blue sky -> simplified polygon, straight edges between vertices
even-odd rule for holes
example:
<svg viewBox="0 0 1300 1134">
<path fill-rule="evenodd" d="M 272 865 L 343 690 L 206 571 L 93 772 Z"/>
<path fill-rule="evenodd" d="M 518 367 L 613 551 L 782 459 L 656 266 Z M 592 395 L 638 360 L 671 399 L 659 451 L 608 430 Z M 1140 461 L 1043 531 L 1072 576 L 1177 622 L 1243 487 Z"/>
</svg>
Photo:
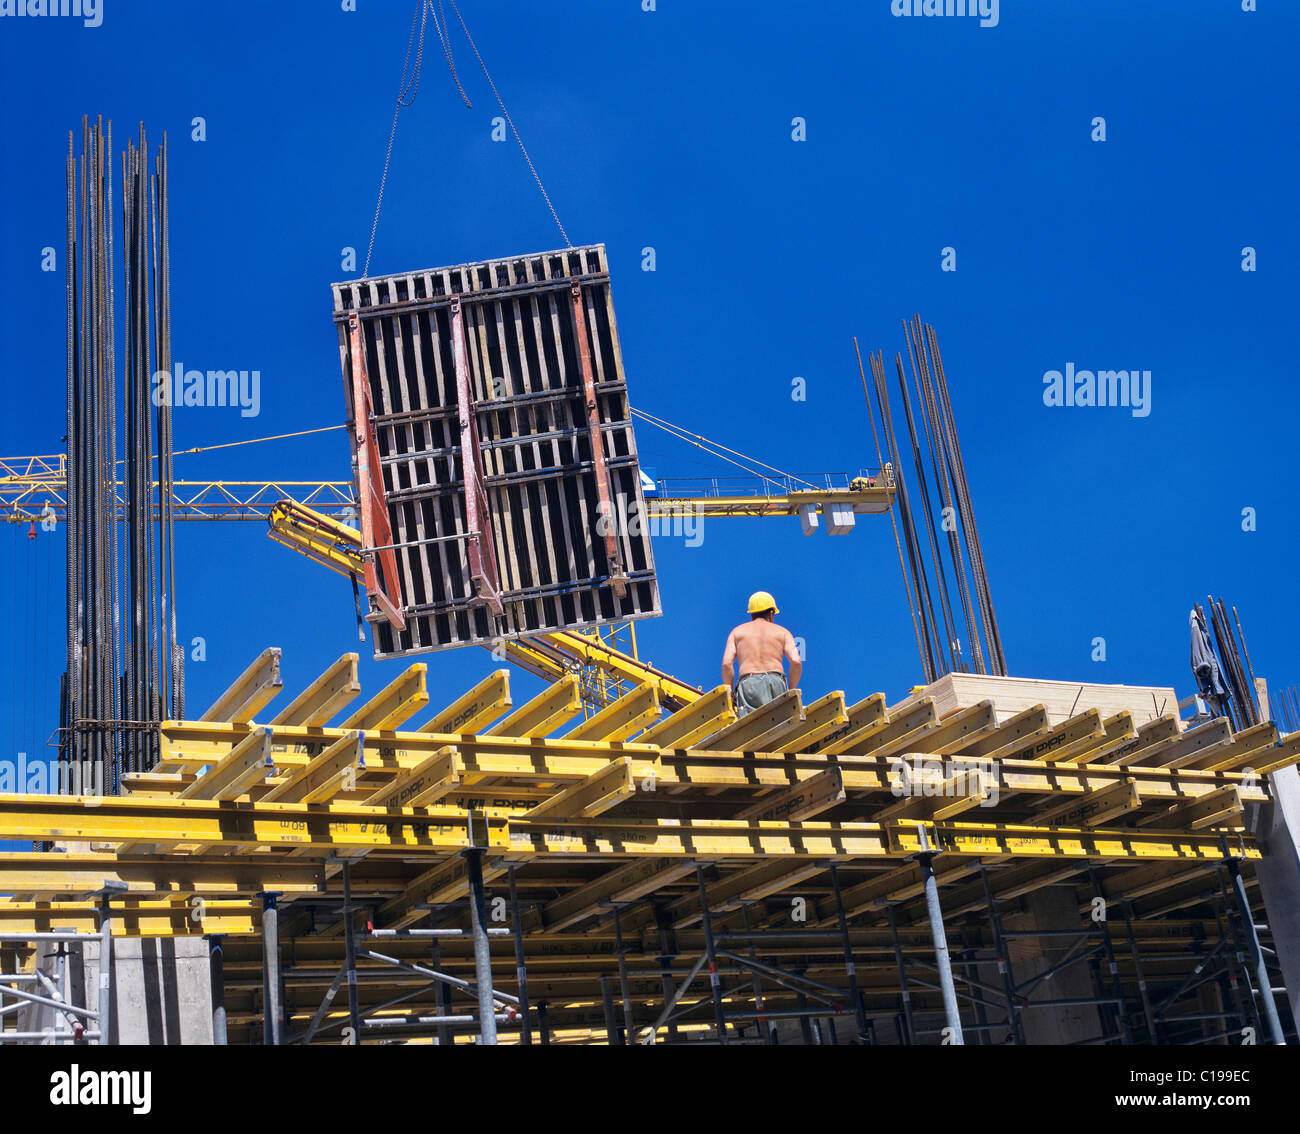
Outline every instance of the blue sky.
<svg viewBox="0 0 1300 1134">
<path fill-rule="evenodd" d="M 1017 676 L 1173 685 L 1189 693 L 1187 609 L 1213 591 L 1239 608 L 1256 673 L 1282 685 L 1300 681 L 1293 582 L 1296 385 L 1289 331 L 1295 296 L 1296 7 L 1269 0 L 1245 14 L 1237 0 L 1001 4 L 996 28 L 965 18 L 895 18 L 887 0 L 818 3 L 662 1 L 648 14 L 637 0 L 463 0 L 461 7 L 574 243 L 606 242 L 633 405 L 793 472 L 850 472 L 876 462 L 851 346 L 904 350 L 899 319 L 919 310 L 939 334 L 1010 671 Z M 329 283 L 343 277 L 342 249 L 365 250 L 413 2 L 197 4 L 104 0 L 99 28 L 62 18 L 0 18 L 0 307 L 10 319 L 0 347 L 6 394 L 0 442 L 4 455 L 57 453 L 64 431 L 63 165 L 67 134 L 87 113 L 112 117 L 118 151 L 139 121 L 171 138 L 173 352 L 187 366 L 261 371 L 261 415 L 216 408 L 177 411 L 177 449 L 333 425 L 344 415 Z M 664 617 L 638 627 L 643 657 L 695 683 L 715 684 L 722 645 L 752 589 L 774 591 L 785 623 L 807 642 L 804 691 L 900 695 L 922 678 L 888 521 L 865 516 L 850 535 L 802 537 L 796 520 L 706 521 L 703 546 L 656 542 Z M 372 267 L 379 274 L 550 249 L 561 241 L 514 144 L 491 141 L 496 105 L 459 32 L 452 46 L 474 109 L 463 107 L 433 41 L 416 104 L 402 113 Z M 187 667 L 190 707 L 202 708 L 266 645 L 280 645 L 290 693 L 357 642 L 349 586 L 277 545 L 254 523 L 183 524 L 178 538 L 180 634 L 206 639 L 207 660 Z M 11 646 L 0 653 L 0 741 L 5 753 L 37 748 L 56 726 L 62 647 L 62 536 L 0 528 L 0 590 Z M 177 458 L 182 479 L 347 478 L 346 439 L 338 433 Z M 1043 373 L 1067 365 L 1152 371 L 1152 413 L 1043 406 Z M 434 704 L 445 703 L 494 667 L 483 650 L 426 655 Z M 637 432 L 644 463 L 662 475 L 725 473 L 699 452 L 645 426 Z M 362 681 L 373 692 L 402 665 L 367 660 Z M 58 248 L 59 272 L 40 271 L 43 246 Z M 944 246 L 956 249 L 957 272 L 939 270 Z M 1091 141 L 1093 117 L 1106 117 L 1107 141 Z M 1241 271 L 1243 247 L 1256 248 L 1258 270 Z M 807 379 L 807 401 L 790 400 L 793 378 Z M 645 246 L 657 250 L 657 272 L 640 270 Z M 206 119 L 207 141 L 190 140 L 193 117 Z M 1093 638 L 1106 638 L 1107 661 L 1091 661 Z M 807 141 L 791 140 L 794 117 L 806 119 Z M 1257 531 L 1241 530 L 1245 507 L 1256 509 Z M 516 701 L 539 685 L 519 674 Z"/>
</svg>

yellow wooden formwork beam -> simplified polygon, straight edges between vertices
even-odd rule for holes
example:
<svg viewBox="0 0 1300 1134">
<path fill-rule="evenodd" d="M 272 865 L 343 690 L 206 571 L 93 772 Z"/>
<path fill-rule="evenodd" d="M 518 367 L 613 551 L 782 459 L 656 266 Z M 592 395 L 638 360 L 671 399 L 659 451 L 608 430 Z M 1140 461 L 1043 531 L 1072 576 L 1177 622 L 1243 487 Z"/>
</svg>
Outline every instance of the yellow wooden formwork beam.
<svg viewBox="0 0 1300 1134">
<path fill-rule="evenodd" d="M 343 708 L 362 692 L 358 676 L 359 655 L 355 653 L 347 653 L 338 659 L 272 719 L 271 724 L 288 725 L 321 726 L 326 724 Z"/>
<path fill-rule="evenodd" d="M 1181 722 L 1176 714 L 1166 714 L 1140 726 L 1136 740 L 1120 750 L 1108 761 L 1123 766 L 1143 762 L 1148 752 L 1157 751 L 1167 741 L 1180 735 L 1181 731 Z"/>
<path fill-rule="evenodd" d="M 474 733 L 512 708 L 509 688 L 509 670 L 501 669 L 494 672 L 418 728 L 421 733 Z"/>
<path fill-rule="evenodd" d="M 623 742 L 615 748 L 606 743 L 485 734 L 469 735 L 399 732 L 384 735 L 366 734 L 366 761 L 369 774 L 407 770 L 445 746 L 456 746 L 471 768 L 481 759 L 521 756 L 529 757 L 538 770 L 550 766 L 565 778 L 581 778 L 602 767 L 615 755 L 630 755 L 653 761 L 659 757 L 659 747 L 638 742 Z M 194 769 L 217 761 L 247 734 L 247 726 L 198 722 L 163 722 L 159 729 L 160 751 L 170 763 Z M 272 759 L 280 770 L 305 765 L 312 756 L 345 734 L 342 729 L 309 729 L 294 727 L 273 727 Z"/>
<path fill-rule="evenodd" d="M 837 750 L 837 746 L 844 746 L 868 734 L 869 730 L 882 727 L 888 718 L 883 693 L 876 693 L 846 708 L 846 721 L 832 732 L 805 746 L 806 751 L 813 753 L 829 754 Z"/>
<path fill-rule="evenodd" d="M 703 742 L 707 748 L 715 750 L 745 750 L 760 751 L 766 736 L 778 734 L 802 719 L 801 692 L 796 689 L 790 690 L 708 737 Z"/>
<path fill-rule="evenodd" d="M 827 755 L 870 755 L 882 746 L 900 737 L 937 723 L 938 717 L 933 698 L 925 697 L 882 717 L 837 740 L 819 748 L 819 753 Z"/>
<path fill-rule="evenodd" d="M 887 758 L 900 752 L 944 755 L 959 749 L 976 738 L 984 736 L 997 727 L 993 701 L 985 700 L 974 705 L 958 709 L 944 717 L 938 724 L 913 731 L 876 748 L 872 754 Z"/>
<path fill-rule="evenodd" d="M 199 719 L 205 721 L 224 721 L 244 723 L 249 721 L 283 689 L 280 674 L 281 649 L 269 647 L 213 703 Z"/>
<path fill-rule="evenodd" d="M 165 895 L 175 893 L 230 896 L 238 894 L 254 895 L 270 889 L 288 894 L 317 893 L 322 887 L 323 880 L 319 864 L 253 861 L 223 857 L 203 859 L 181 855 L 127 856 L 117 853 L 76 853 L 20 852 L 0 853 L 0 891 L 11 894 L 47 893 L 70 896 L 95 894 L 108 883 L 123 884 L 132 895 Z"/>
<path fill-rule="evenodd" d="M 628 692 L 565 734 L 566 739 L 615 742 L 624 740 L 658 717 L 660 711 L 657 688 L 651 683 L 645 683 Z"/>
<path fill-rule="evenodd" d="M 1257 775 L 1267 775 L 1300 762 L 1300 732 L 1270 743 L 1254 745 L 1248 749 L 1216 760 L 1206 765 L 1212 771 L 1245 772 L 1250 769 Z"/>
<path fill-rule="evenodd" d="M 260 903 L 245 902 L 192 898 L 174 901 L 133 901 L 111 905 L 113 937 L 193 937 L 210 935 L 259 934 L 261 927 Z M 100 926 L 95 904 L 86 902 L 0 902 L 0 933 L 33 933 L 69 930 L 89 934 L 98 934 Z"/>
<path fill-rule="evenodd" d="M 822 739 L 835 733 L 849 721 L 843 692 L 837 691 L 827 694 L 804 709 L 803 718 L 765 738 L 764 743 L 770 751 L 795 752 L 805 751 Z"/>
<path fill-rule="evenodd" d="M 652 744 L 667 748 L 688 748 L 707 736 L 714 734 L 735 722 L 736 716 L 731 704 L 730 691 L 725 685 L 719 685 L 686 707 L 677 711 L 646 730 L 638 739 L 638 743 Z"/>
<path fill-rule="evenodd" d="M 342 723 L 341 728 L 382 731 L 395 730 L 423 709 L 428 703 L 426 684 L 427 666 L 423 663 L 414 663 Z"/>
<path fill-rule="evenodd" d="M 1097 750 L 1108 738 L 1100 713 L 1095 709 L 1089 709 L 1054 726 L 1045 733 L 1033 738 L 1003 759 L 1031 760 L 1057 765 L 1092 763 Z"/>
<path fill-rule="evenodd" d="M 565 818 L 597 815 L 621 803 L 636 793 L 636 787 L 632 774 L 632 761 L 626 757 L 611 761 L 608 767 L 579 782 L 571 785 L 527 812 L 528 818 Z"/>
<path fill-rule="evenodd" d="M 1142 802 L 1137 786 L 1131 778 L 1126 777 L 1107 787 L 1085 793 L 1033 815 L 1035 825 L 1045 826 L 1052 825 L 1071 827 L 1102 825 L 1139 808 Z"/>
<path fill-rule="evenodd" d="M 1275 726 L 1270 721 L 1249 727 L 1238 732 L 1221 747 L 1215 747 L 1207 751 L 1191 754 L 1187 760 L 1179 759 L 1174 761 L 1174 766 L 1218 770 L 1228 768 L 1235 762 L 1236 758 L 1264 747 L 1272 746 L 1278 742 L 1279 735 Z"/>
<path fill-rule="evenodd" d="M 160 800 L 125 797 L 29 796 L 0 795 L 0 839 L 68 840 L 98 842 L 177 842 L 229 847 L 265 845 L 278 848 L 315 847 L 323 850 L 384 847 L 438 854 L 468 847 L 470 814 L 459 808 L 404 809 L 396 812 L 340 802 L 315 805 L 271 803 L 244 804 L 198 800 Z M 489 846 L 506 846 L 505 818 L 488 814 L 484 818 Z"/>
<path fill-rule="evenodd" d="M 306 766 L 286 776 L 260 799 L 259 803 L 283 802 L 288 803 L 317 803 L 330 798 L 341 790 L 351 790 L 360 771 L 364 766 L 364 732 L 351 731 L 330 745 Z"/>
<path fill-rule="evenodd" d="M 174 798 L 184 800 L 232 800 L 248 793 L 252 787 L 264 780 L 273 767 L 271 759 L 271 731 L 265 727 L 253 727 L 247 736 L 206 772 L 182 788 Z M 128 855 L 150 850 L 160 853 L 181 849 L 188 851 L 200 851 L 207 848 L 200 846 L 186 846 L 173 843 L 165 843 L 150 847 L 133 843 L 126 843 L 117 849 L 119 854 Z"/>
<path fill-rule="evenodd" d="M 271 732 L 269 728 L 262 727 L 253 729 L 206 773 L 181 790 L 176 798 L 183 799 L 232 799 L 244 794 L 254 785 L 262 781 L 273 766 L 271 758 Z"/>
<path fill-rule="evenodd" d="M 977 738 L 969 739 L 960 749 L 962 755 L 970 757 L 985 757 L 992 759 L 1011 757 L 1027 742 L 1046 734 L 1050 729 L 1050 718 L 1044 706 L 1035 705 L 1012 716 L 985 735 Z"/>
<path fill-rule="evenodd" d="M 481 735 L 496 737 L 521 737 L 540 738 L 545 737 L 581 711 L 578 676 L 568 675 L 551 686 Z"/>
<path fill-rule="evenodd" d="M 1295 734 L 1269 747 L 1256 749 L 1242 757 L 1238 757 L 1228 770 L 1241 771 L 1251 767 L 1256 775 L 1269 775 L 1282 769 L 1300 763 L 1300 734 Z"/>
<path fill-rule="evenodd" d="M 365 806 L 384 807 L 423 806 L 440 801 L 459 786 L 463 766 L 454 747 L 445 745 L 409 771 L 401 773 L 390 783 L 365 798 Z"/>
<path fill-rule="evenodd" d="M 1239 829 L 1244 827 L 1244 811 L 1239 790 L 1230 785 L 1193 799 L 1182 801 L 1165 810 L 1138 818 L 1138 825 L 1179 830 L 1203 830 L 1213 828 Z"/>
<path fill-rule="evenodd" d="M 694 872 L 694 860 L 667 859 L 663 860 L 641 859 L 617 867 L 586 884 L 558 896 L 545 904 L 541 911 L 541 933 L 557 934 L 616 903 L 621 904 L 635 901 Z"/>
<path fill-rule="evenodd" d="M 947 822 L 925 824 L 930 848 L 954 855 L 1025 857 L 1066 857 L 1096 860 L 1112 859 L 1221 859 L 1223 854 L 1218 833 L 1151 832 L 1127 829 L 1077 829 L 1008 824 Z M 887 824 L 892 853 L 900 855 L 914 854 L 924 850 L 918 824 Z M 1234 836 L 1231 854 L 1250 859 L 1262 857 L 1252 837 Z"/>
<path fill-rule="evenodd" d="M 810 818 L 844 801 L 845 794 L 843 773 L 839 767 L 833 766 L 790 787 L 767 796 L 733 816 L 737 819 L 776 820 L 800 820 Z"/>
</svg>

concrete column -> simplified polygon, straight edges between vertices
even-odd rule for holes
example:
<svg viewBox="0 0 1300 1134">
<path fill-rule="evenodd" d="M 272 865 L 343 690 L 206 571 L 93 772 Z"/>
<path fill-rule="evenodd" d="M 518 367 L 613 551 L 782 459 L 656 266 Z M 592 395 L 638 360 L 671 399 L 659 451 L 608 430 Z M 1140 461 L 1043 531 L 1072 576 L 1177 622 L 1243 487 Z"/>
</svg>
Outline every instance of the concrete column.
<svg viewBox="0 0 1300 1134">
<path fill-rule="evenodd" d="M 1300 771 L 1292 765 L 1268 776 L 1274 802 L 1257 810 L 1253 828 L 1265 857 L 1254 863 L 1266 909 L 1267 918 L 1282 970 L 1282 979 L 1293 1018 L 1300 1021 Z"/>
</svg>

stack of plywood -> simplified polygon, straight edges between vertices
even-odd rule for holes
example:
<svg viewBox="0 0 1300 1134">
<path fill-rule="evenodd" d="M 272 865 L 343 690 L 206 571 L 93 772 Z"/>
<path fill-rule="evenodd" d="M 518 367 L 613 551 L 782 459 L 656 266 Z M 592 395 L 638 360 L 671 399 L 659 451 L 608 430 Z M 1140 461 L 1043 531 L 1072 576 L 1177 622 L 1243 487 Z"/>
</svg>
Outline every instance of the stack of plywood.
<svg viewBox="0 0 1300 1134">
<path fill-rule="evenodd" d="M 1097 709 L 1104 719 L 1126 710 L 1132 714 L 1134 724 L 1140 726 L 1169 715 L 1178 716 L 1177 695 L 1172 687 L 1119 685 L 955 673 L 950 673 L 930 685 L 915 690 L 900 706 L 927 696 L 931 698 L 940 717 L 956 709 L 975 705 L 984 700 L 993 701 L 999 723 L 1033 706 L 1042 705 L 1054 726 L 1087 709 Z"/>
</svg>

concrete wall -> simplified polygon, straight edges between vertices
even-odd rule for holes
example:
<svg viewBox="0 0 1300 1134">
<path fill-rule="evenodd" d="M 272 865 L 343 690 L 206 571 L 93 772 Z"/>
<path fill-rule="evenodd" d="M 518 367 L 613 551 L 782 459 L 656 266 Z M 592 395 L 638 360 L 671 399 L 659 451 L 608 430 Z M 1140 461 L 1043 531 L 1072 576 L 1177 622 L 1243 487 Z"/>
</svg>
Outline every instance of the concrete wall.
<svg viewBox="0 0 1300 1134">
<path fill-rule="evenodd" d="M 208 942 L 202 937 L 190 938 L 115 938 L 112 995 L 115 1041 L 131 1045 L 162 1044 L 210 1045 L 213 1041 Z M 88 1007 L 98 1008 L 99 942 L 88 941 L 85 949 L 84 980 L 89 994 Z"/>
<path fill-rule="evenodd" d="M 1300 771 L 1293 765 L 1269 776 L 1274 802 L 1259 809 L 1253 827 L 1265 856 L 1255 864 L 1266 909 L 1267 918 L 1274 940 L 1293 1017 L 1300 1022 Z"/>
</svg>

